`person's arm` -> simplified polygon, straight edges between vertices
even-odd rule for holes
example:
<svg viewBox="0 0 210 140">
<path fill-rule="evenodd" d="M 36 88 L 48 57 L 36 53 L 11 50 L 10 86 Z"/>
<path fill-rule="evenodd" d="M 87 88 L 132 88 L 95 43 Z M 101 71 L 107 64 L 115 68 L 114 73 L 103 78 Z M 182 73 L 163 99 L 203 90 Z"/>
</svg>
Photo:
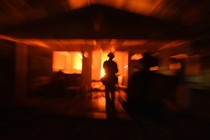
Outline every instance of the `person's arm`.
<svg viewBox="0 0 210 140">
<path fill-rule="evenodd" d="M 118 73 L 119 72 L 118 69 L 117 63 L 115 63 L 115 73 Z"/>
</svg>

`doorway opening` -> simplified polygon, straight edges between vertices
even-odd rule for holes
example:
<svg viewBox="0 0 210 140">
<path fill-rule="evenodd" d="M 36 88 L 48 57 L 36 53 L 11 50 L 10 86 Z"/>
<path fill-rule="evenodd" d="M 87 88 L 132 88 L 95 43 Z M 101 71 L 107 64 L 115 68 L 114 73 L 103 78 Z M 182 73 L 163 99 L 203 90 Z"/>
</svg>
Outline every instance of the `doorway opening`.
<svg viewBox="0 0 210 140">
<path fill-rule="evenodd" d="M 104 76 L 103 62 L 107 60 L 108 60 L 107 54 L 109 53 L 108 51 L 96 50 L 93 51 L 92 64 L 92 75 L 91 82 L 92 80 L 91 87 L 92 89 L 96 89 L 103 90 L 104 88 L 103 84 L 100 82 L 100 78 Z M 128 78 L 128 52 L 126 51 L 117 51 L 113 54 L 115 54 L 115 56 L 113 60 L 117 63 L 119 72 L 118 71 L 117 77 L 118 75 L 118 79 L 119 87 L 127 88 Z"/>
</svg>

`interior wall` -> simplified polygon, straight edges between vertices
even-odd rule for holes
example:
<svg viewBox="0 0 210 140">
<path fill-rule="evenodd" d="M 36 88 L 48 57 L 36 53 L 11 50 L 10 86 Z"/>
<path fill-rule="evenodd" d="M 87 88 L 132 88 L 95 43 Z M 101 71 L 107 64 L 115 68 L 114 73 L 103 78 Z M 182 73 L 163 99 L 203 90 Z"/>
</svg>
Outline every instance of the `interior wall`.
<svg viewBox="0 0 210 140">
<path fill-rule="evenodd" d="M 125 52 L 117 52 L 119 51 L 115 52 L 115 56 L 114 60 L 115 60 L 118 66 L 118 71 L 119 69 L 118 76 L 119 84 L 122 85 L 127 86 L 128 80 L 128 52 L 124 51 Z"/>
<path fill-rule="evenodd" d="M 21 42 L 17 43 L 16 44 L 16 65 L 15 69 L 16 73 L 15 78 L 16 79 L 15 82 L 16 86 L 15 95 L 15 100 L 17 105 L 19 105 L 23 104 L 28 94 L 27 92 L 27 88 L 28 80 L 27 82 L 28 72 L 28 65 L 27 61 L 28 57 L 28 45 L 23 43 L 19 43 Z"/>
<path fill-rule="evenodd" d="M 93 50 L 92 55 L 92 67 L 91 65 L 92 69 L 92 76 L 91 78 L 94 82 L 94 79 L 96 81 L 100 80 L 101 72 L 101 60 L 102 50 L 98 49 L 99 50 Z"/>
<path fill-rule="evenodd" d="M 14 103 L 15 85 L 15 49 L 15 43 L 10 41 L 2 40 L 0 40 L 0 105 L 10 105 Z"/>
<path fill-rule="evenodd" d="M 29 92 L 36 88 L 37 87 L 41 86 L 50 82 L 50 80 L 52 73 L 52 52 L 50 49 L 44 48 L 37 46 L 28 46 L 28 82 L 28 88 Z"/>
<path fill-rule="evenodd" d="M 81 52 L 77 51 L 53 51 L 53 59 L 52 66 L 53 72 L 55 72 L 62 71 L 63 73 L 70 74 L 74 73 L 81 74 L 82 70 L 82 58 L 83 60 Z"/>
<path fill-rule="evenodd" d="M 83 48 L 82 49 L 83 58 L 82 61 L 82 85 L 85 89 L 85 91 L 87 91 L 91 90 L 91 77 L 92 73 L 91 75 L 92 70 L 91 66 L 92 62 L 92 49 L 91 47 L 87 48 L 89 47 L 85 47 Z"/>
<path fill-rule="evenodd" d="M 209 111 L 210 105 L 210 78 L 210 52 L 210 47 L 209 40 L 208 40 L 204 42 L 202 41 L 197 44 L 191 44 L 190 49 L 190 55 L 186 62 L 186 75 L 186 80 L 189 90 L 190 93 L 188 97 L 189 101 L 189 110 L 195 115 L 203 118 L 208 119 L 210 118 L 210 109 Z"/>
</svg>

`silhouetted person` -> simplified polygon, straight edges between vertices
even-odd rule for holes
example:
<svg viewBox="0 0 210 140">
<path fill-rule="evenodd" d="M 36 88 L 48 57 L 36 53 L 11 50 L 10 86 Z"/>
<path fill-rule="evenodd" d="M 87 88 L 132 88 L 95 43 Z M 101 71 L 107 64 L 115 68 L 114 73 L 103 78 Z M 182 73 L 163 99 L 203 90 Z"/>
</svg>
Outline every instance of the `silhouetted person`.
<svg viewBox="0 0 210 140">
<path fill-rule="evenodd" d="M 114 111 L 112 112 L 116 111 L 115 106 L 115 95 L 116 85 L 118 82 L 118 76 L 117 78 L 116 73 L 118 73 L 118 69 L 117 64 L 114 60 L 113 62 L 114 54 L 110 52 L 107 56 L 109 57 L 109 60 L 108 60 L 103 63 L 103 67 L 105 71 L 105 76 L 101 79 L 103 79 L 102 81 L 105 86 L 105 90 L 106 104 L 106 111 Z"/>
<path fill-rule="evenodd" d="M 143 58 L 139 60 L 140 68 L 140 70 L 133 73 L 128 83 L 127 94 L 127 102 L 123 102 L 123 105 L 126 111 L 131 114 L 141 114 L 146 115 L 152 117 L 158 116 L 161 110 L 162 106 L 158 98 L 158 91 L 154 91 L 157 89 L 157 83 L 156 79 L 158 75 L 155 71 L 150 71 L 150 67 L 157 66 L 157 60 L 148 53 L 144 53 Z"/>
</svg>

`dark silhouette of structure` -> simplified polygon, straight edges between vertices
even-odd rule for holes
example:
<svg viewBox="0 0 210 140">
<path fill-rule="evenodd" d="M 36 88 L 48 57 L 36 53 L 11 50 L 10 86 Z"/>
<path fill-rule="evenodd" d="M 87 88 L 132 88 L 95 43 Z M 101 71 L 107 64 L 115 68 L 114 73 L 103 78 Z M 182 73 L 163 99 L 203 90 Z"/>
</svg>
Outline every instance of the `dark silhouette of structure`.
<svg viewBox="0 0 210 140">
<path fill-rule="evenodd" d="M 152 57 L 149 53 L 144 53 L 143 58 L 139 60 L 140 68 L 140 70 L 133 73 L 133 74 L 129 81 L 127 91 L 127 100 L 126 102 L 122 101 L 124 107 L 126 111 L 130 114 L 146 115 L 148 117 L 154 117 L 158 118 L 160 114 L 163 107 L 163 106 L 160 99 L 159 92 L 155 90 L 158 89 L 157 80 L 160 75 L 153 71 L 150 71 L 150 67 L 157 66 L 158 62 L 156 58 Z"/>
<path fill-rule="evenodd" d="M 106 105 L 106 111 L 113 111 L 113 113 L 116 109 L 115 108 L 115 95 L 116 85 L 118 82 L 118 76 L 117 78 L 116 73 L 118 73 L 118 69 L 117 64 L 113 59 L 115 57 L 113 53 L 110 52 L 107 56 L 109 57 L 109 60 L 108 60 L 103 63 L 103 67 L 105 71 L 105 75 L 102 79 L 102 82 L 105 86 Z"/>
</svg>

